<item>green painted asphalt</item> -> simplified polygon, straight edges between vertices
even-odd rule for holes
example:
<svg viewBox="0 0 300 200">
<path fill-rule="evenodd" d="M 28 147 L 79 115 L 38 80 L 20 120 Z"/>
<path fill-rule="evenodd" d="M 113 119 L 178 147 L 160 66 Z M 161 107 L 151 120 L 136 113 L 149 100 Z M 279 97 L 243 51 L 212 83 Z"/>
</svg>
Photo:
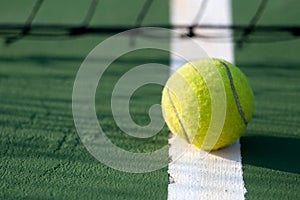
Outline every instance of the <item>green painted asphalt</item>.
<svg viewBox="0 0 300 200">
<path fill-rule="evenodd" d="M 167 168 L 144 174 L 133 174 L 117 171 L 102 164 L 90 155 L 81 142 L 76 132 L 73 120 L 71 107 L 73 83 L 78 69 L 86 55 L 100 42 L 110 35 L 94 36 L 88 36 L 80 38 L 67 38 L 57 41 L 35 41 L 23 39 L 9 46 L 0 43 L 0 155 L 0 199 L 166 199 L 168 180 Z M 147 140 L 133 140 L 119 130 L 112 117 L 110 107 L 110 97 L 114 84 L 123 74 L 133 67 L 142 64 L 153 62 L 168 64 L 169 60 L 169 54 L 151 50 L 146 50 L 129 53 L 123 56 L 113 63 L 105 73 L 104 78 L 100 81 L 96 96 L 96 104 L 97 114 L 101 125 L 109 138 L 117 145 L 125 149 L 135 152 L 156 150 L 167 144 L 167 127 L 158 135 Z M 74 24 L 81 21 L 88 7 L 86 1 L 54 1 L 45 1 L 34 23 L 46 23 Z M 105 0 L 100 2 L 91 24 L 114 25 L 131 25 L 144 2 L 137 0 L 128 2 L 126 10 L 118 1 Z M 161 87 L 148 85 L 139 89 L 133 96 L 130 109 L 133 118 L 138 124 L 145 125 L 150 121 L 147 112 L 151 104 L 160 102 Z M 27 1 L 11 6 L 11 1 L 2 1 L 0 8 L 1 21 L 10 22 L 22 22 L 35 1 Z M 144 23 L 168 23 L 168 2 L 154 1 L 150 11 Z"/>
<path fill-rule="evenodd" d="M 300 170 L 299 166 L 300 162 L 300 108 L 299 104 L 300 100 L 300 59 L 299 55 L 300 43 L 300 39 L 286 42 L 276 42 L 261 44 L 247 44 L 241 49 L 235 48 L 235 55 L 236 63 L 245 73 L 248 77 L 254 91 L 255 99 L 255 110 L 252 122 L 250 124 L 245 135 L 241 139 L 244 176 L 245 185 L 247 190 L 246 199 L 300 199 Z M 300 7 L 296 1 L 276 1 L 268 1 L 268 5 L 258 24 L 261 25 L 292 25 L 299 24 L 299 19 L 300 15 L 298 11 Z M 234 23 L 239 24 L 247 24 L 255 12 L 260 1 L 233 1 L 233 15 Z M 282 37 L 289 38 L 293 37 L 283 33 L 265 33 L 267 37 L 278 38 Z"/>
</svg>

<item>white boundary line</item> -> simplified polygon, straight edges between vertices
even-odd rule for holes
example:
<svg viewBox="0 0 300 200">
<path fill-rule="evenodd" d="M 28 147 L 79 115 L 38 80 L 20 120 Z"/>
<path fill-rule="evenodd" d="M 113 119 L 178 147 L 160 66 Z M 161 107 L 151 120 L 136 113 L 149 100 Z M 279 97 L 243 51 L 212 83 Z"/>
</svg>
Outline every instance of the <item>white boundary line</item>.
<svg viewBox="0 0 300 200">
<path fill-rule="evenodd" d="M 192 148 L 187 151 L 178 159 L 169 164 L 170 183 L 168 189 L 168 200 L 186 199 L 190 200 L 199 199 L 211 200 L 224 199 L 228 199 L 232 200 L 237 199 L 244 199 L 244 195 L 246 191 L 243 180 L 240 147 L 239 141 L 226 148 L 209 154 L 204 158 L 202 152 Z M 199 23 L 208 24 L 219 24 L 228 25 L 232 23 L 231 14 L 231 0 L 208 0 L 204 15 Z M 171 22 L 174 24 L 189 24 L 193 23 L 196 14 L 201 5 L 203 0 L 170 0 L 171 10 Z M 207 53 L 211 57 L 215 57 L 222 58 L 234 63 L 234 54 L 232 42 L 224 43 L 205 42 L 200 39 L 195 39 L 199 44 Z M 171 38 L 171 51 L 178 53 L 185 51 L 190 51 L 188 60 L 199 59 L 199 54 L 189 47 L 182 38 Z M 173 136 L 169 141 L 170 145 L 169 154 L 173 155 L 179 152 L 182 147 L 182 143 Z M 171 73 L 179 67 L 185 62 L 177 57 L 171 55 Z M 233 34 L 228 30 L 200 30 L 201 33 L 220 34 Z"/>
</svg>

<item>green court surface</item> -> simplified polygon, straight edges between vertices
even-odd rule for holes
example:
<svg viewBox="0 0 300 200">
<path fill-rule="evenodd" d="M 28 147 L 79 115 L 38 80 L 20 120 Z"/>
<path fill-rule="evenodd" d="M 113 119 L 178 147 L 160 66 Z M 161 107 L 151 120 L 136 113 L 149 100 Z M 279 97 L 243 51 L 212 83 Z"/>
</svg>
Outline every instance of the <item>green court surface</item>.
<svg viewBox="0 0 300 200">
<path fill-rule="evenodd" d="M 300 166 L 299 168 L 300 161 L 300 108 L 299 104 L 300 100 L 300 59 L 299 55 L 300 39 L 285 42 L 258 44 L 248 44 L 242 49 L 235 48 L 235 54 L 236 64 L 246 73 L 253 88 L 255 97 L 255 111 L 253 119 L 248 128 L 245 136 L 241 138 L 244 179 L 247 191 L 246 195 L 246 199 L 300 199 Z M 260 25 L 292 25 L 299 24 L 299 19 L 300 15 L 297 11 L 300 7 L 295 1 L 287 2 L 277 0 L 269 2 L 264 14 L 259 22 Z M 259 1 L 234 1 L 233 8 L 234 23 L 239 24 L 246 24 L 250 20 L 258 5 Z"/>
<path fill-rule="evenodd" d="M 100 36 L 87 36 L 80 38 L 42 41 L 21 40 L 9 46 L 1 44 L 0 57 L 0 119 L 1 151 L 0 170 L 0 199 L 163 199 L 167 198 L 168 175 L 166 168 L 151 173 L 139 174 L 133 174 L 117 171 L 102 164 L 90 155 L 81 142 L 75 128 L 72 115 L 72 90 L 76 73 L 87 54 L 100 42 L 110 35 Z M 167 144 L 168 137 L 166 128 L 150 141 L 131 140 L 119 130 L 111 115 L 110 106 L 110 96 L 114 85 L 119 78 L 132 67 L 149 62 L 168 64 L 169 54 L 156 51 L 146 50 L 141 52 L 133 52 L 123 56 L 116 61 L 109 67 L 99 85 L 96 98 L 96 106 L 98 118 L 103 129 L 114 143 L 123 148 L 134 152 L 141 151 L 151 151 Z M 58 23 L 63 24 L 80 23 L 87 9 L 86 1 L 51 1 L 45 2 L 33 23 Z M 119 6 L 119 1 L 105 0 L 100 3 L 91 24 L 118 25 L 132 25 L 143 4 L 141 1 L 130 1 L 125 9 Z M 159 103 L 161 88 L 157 86 L 146 86 L 137 91 L 132 98 L 131 109 L 132 118 L 139 124 L 148 124 L 147 109 L 154 103 Z M 2 20 L 6 22 L 22 22 L 29 13 L 34 1 L 23 1 L 21 5 L 12 6 L 11 1 L 1 2 L 0 11 Z M 155 1 L 144 23 L 168 23 L 168 3 Z M 52 16 L 53 11 L 58 14 Z"/>
<path fill-rule="evenodd" d="M 72 94 L 73 84 L 77 71 L 87 54 L 100 42 L 111 35 L 104 34 L 95 36 L 67 37 L 57 40 L 32 40 L 24 38 L 11 45 L 7 46 L 0 41 L 0 150 L 0 199 L 167 199 L 168 178 L 167 167 L 150 173 L 134 174 L 117 171 L 102 164 L 90 155 L 81 142 L 75 128 L 72 113 Z M 241 138 L 244 178 L 248 199 L 300 199 L 300 170 L 299 166 L 300 142 L 300 59 L 299 54 L 300 40 L 291 40 L 286 42 L 259 44 L 245 44 L 242 49 L 235 48 L 235 57 L 236 63 L 248 77 L 255 93 L 255 113 L 245 135 Z M 149 49 L 125 54 L 109 67 L 97 90 L 96 103 L 97 115 L 101 125 L 109 137 L 116 145 L 133 152 L 146 152 L 158 149 L 168 143 L 168 131 L 166 127 L 157 135 L 148 140 L 134 139 L 121 133 L 113 119 L 110 108 L 110 96 L 115 83 L 125 72 L 138 65 L 152 62 L 165 64 L 169 64 L 169 53 Z M 53 0 L 45 2 L 33 23 L 77 24 L 81 22 L 88 8 L 86 1 L 66 1 Z M 132 25 L 144 2 L 139 0 L 128 1 L 125 6 L 120 6 L 120 0 L 101 0 L 98 6 L 91 25 Z M 277 0 L 270 2 L 259 24 L 278 24 L 291 25 L 300 24 L 299 5 L 296 1 L 287 2 Z M 148 85 L 139 89 L 132 98 L 131 107 L 132 118 L 139 124 L 144 125 L 149 123 L 148 110 L 153 103 L 160 103 L 161 86 Z M 22 23 L 29 13 L 35 1 L 31 0 L 16 1 L 4 0 L 0 2 L 0 23 Z M 241 1 L 233 0 L 233 21 L 237 24 L 248 24 L 260 1 Z M 155 0 L 143 24 L 169 24 L 169 2 Z"/>
</svg>

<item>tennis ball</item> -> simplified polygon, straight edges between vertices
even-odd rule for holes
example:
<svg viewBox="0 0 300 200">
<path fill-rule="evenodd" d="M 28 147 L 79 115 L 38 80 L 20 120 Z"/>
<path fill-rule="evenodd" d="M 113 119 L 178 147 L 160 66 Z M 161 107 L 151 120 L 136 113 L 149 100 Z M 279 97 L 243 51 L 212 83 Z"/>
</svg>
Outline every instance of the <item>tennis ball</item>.
<svg viewBox="0 0 300 200">
<path fill-rule="evenodd" d="M 164 118 L 171 132 L 196 147 L 206 150 L 216 150 L 231 144 L 239 138 L 245 130 L 252 117 L 254 106 L 254 98 L 252 90 L 246 76 L 234 65 L 224 60 L 214 58 L 212 59 L 207 58 L 189 62 L 180 67 L 168 80 L 162 92 L 162 109 Z"/>
</svg>

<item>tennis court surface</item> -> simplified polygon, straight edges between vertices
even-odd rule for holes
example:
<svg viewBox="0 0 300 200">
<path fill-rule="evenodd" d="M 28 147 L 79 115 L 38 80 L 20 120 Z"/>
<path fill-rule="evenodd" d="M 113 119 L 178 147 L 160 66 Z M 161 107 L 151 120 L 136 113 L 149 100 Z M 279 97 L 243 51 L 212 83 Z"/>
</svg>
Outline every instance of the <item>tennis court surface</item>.
<svg viewBox="0 0 300 200">
<path fill-rule="evenodd" d="M 176 1 L 140 0 L 121 1 L 111 0 L 72 1 L 46 0 L 1 0 L 0 5 L 0 155 L 0 199 L 171 199 L 169 186 L 174 180 L 170 180 L 168 164 L 163 167 L 150 172 L 140 173 L 131 173 L 114 169 L 98 160 L 88 151 L 75 126 L 72 108 L 72 99 L 74 82 L 79 69 L 88 54 L 100 43 L 114 35 L 133 28 L 149 26 L 183 30 L 189 33 L 180 38 L 191 37 L 207 44 L 231 44 L 234 63 L 245 73 L 253 89 L 255 98 L 255 109 L 253 117 L 240 141 L 238 153 L 241 157 L 242 183 L 246 191 L 242 199 L 300 199 L 300 61 L 299 53 L 300 45 L 300 4 L 295 0 L 286 1 L 272 0 L 250 1 L 222 0 L 228 7 L 231 24 L 211 23 L 205 16 L 214 16 L 206 11 L 212 1 L 203 0 L 191 12 L 192 24 L 174 24 L 171 17 L 175 18 L 173 9 Z M 154 63 L 170 66 L 173 60 L 170 52 L 160 49 L 149 48 L 132 51 L 122 55 L 113 61 L 105 71 L 96 89 L 95 102 L 95 109 L 99 124 L 111 142 L 123 150 L 134 153 L 149 153 L 169 146 L 169 131 L 167 125 L 163 126 L 157 134 L 148 138 L 136 138 L 122 131 L 114 119 L 111 103 L 112 94 L 115 86 L 123 75 L 140 65 Z M 146 84 L 135 91 L 129 99 L 130 115 L 135 123 L 144 127 L 151 122 L 148 111 L 154 103 L 160 105 L 162 86 L 155 84 Z M 128 35 L 129 47 L 137 46 L 136 35 Z M 157 76 L 167 80 L 170 72 L 163 69 Z M 172 34 L 171 36 L 159 45 L 172 46 Z M 210 30 L 217 31 L 230 31 L 229 35 L 211 34 Z M 182 4 L 183 11 L 196 1 L 190 0 Z M 100 57 L 96 62 L 103 63 L 110 57 Z M 169 156 L 164 153 L 160 160 L 168 162 Z M 208 23 L 202 24 L 202 20 L 207 19 Z M 123 48 L 121 44 L 112 48 Z M 196 199 L 208 199 L 200 196 Z M 204 30 L 204 34 L 197 34 Z"/>
</svg>

